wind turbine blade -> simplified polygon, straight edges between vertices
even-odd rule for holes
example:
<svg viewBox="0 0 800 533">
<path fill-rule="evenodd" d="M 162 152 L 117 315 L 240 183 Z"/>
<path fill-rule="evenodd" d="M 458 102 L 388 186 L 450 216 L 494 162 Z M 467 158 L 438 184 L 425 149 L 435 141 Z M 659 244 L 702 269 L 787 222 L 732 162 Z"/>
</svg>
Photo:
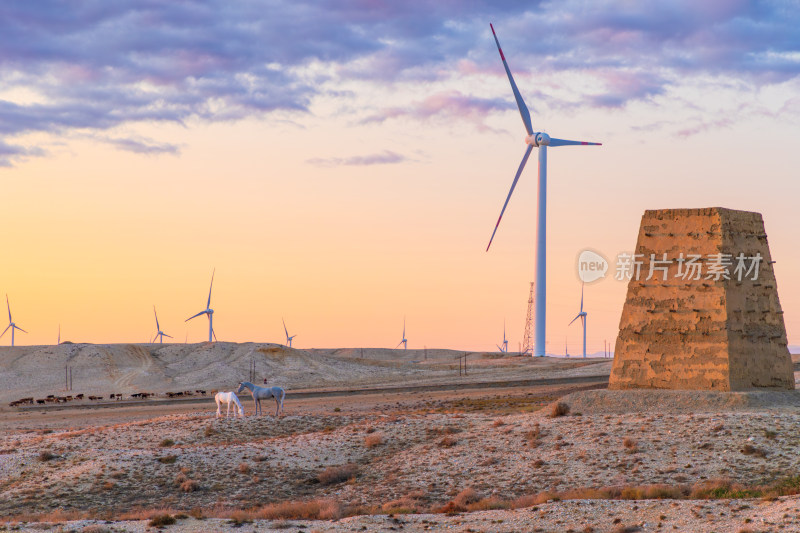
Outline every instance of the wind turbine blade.
<svg viewBox="0 0 800 533">
<path fill-rule="evenodd" d="M 582 282 L 582 290 L 581 299 L 580 312 L 583 313 L 584 292 L 584 285 Z"/>
<path fill-rule="evenodd" d="M 173 337 L 164 333 L 161 333 L 162 337 L 162 341 L 163 339 L 163 337 L 173 338 Z"/>
<path fill-rule="evenodd" d="M 513 181 L 509 192 L 493 232 L 486 250 L 488 252 L 500 223 L 504 213 L 520 176 L 530 155 L 534 145 L 528 145 L 526 151 Z"/>
<path fill-rule="evenodd" d="M 9 323 L 13 322 L 10 310 L 10 305 L 8 300 L 8 296 L 6 294 L 7 300 L 7 305 L 8 311 Z"/>
<path fill-rule="evenodd" d="M 583 317 L 581 316 L 583 315 L 579 314 L 567 325 L 570 325 L 576 320 L 579 318 Z"/>
<path fill-rule="evenodd" d="M 404 341 L 402 341 L 399 343 L 398 344 L 395 349 L 399 348 L 399 346 L 403 344 Z M 0 336 L 2 336 L 1 334 Z"/>
<path fill-rule="evenodd" d="M 192 316 L 185 320 L 185 322 L 187 322 L 192 319 L 204 314 L 207 314 L 207 311 L 204 310 Z"/>
<path fill-rule="evenodd" d="M 157 325 L 157 331 L 160 331 L 160 328 L 155 307 L 154 305 L 154 312 L 155 318 Z"/>
<path fill-rule="evenodd" d="M 9 326 L 8 326 L 4 329 L 2 334 L 0 334 L 0 338 L 2 338 L 2 337 L 11 326 L 10 324 Z"/>
<path fill-rule="evenodd" d="M 579 141 L 566 140 L 562 139 L 551 138 L 549 145 L 551 147 L 565 146 L 572 145 L 602 145 L 602 143 Z"/>
<path fill-rule="evenodd" d="M 216 336 L 215 331 L 212 327 L 212 334 L 215 341 L 217 341 L 217 337 Z"/>
<path fill-rule="evenodd" d="M 283 325 L 285 330 L 285 334 L 288 342 L 289 339 L 290 341 L 290 338 L 288 334 L 288 331 L 285 324 L 285 320 L 282 318 Z"/>
<path fill-rule="evenodd" d="M 21 331 L 25 333 L 29 333 L 27 331 L 15 325 L 14 324 L 14 328 L 16 328 L 16 329 Z"/>
<path fill-rule="evenodd" d="M 505 58 L 492 24 L 490 24 L 491 29 L 506 72 L 510 82 L 521 116 L 523 122 L 527 132 L 530 136 L 533 134 L 531 119 L 529 111 L 518 89 Z"/>
<path fill-rule="evenodd" d="M 215 273 L 215 268 L 212 272 L 212 278 L 210 286 L 208 299 L 207 304 L 207 309 L 210 309 L 211 291 L 212 293 L 214 275 Z"/>
</svg>

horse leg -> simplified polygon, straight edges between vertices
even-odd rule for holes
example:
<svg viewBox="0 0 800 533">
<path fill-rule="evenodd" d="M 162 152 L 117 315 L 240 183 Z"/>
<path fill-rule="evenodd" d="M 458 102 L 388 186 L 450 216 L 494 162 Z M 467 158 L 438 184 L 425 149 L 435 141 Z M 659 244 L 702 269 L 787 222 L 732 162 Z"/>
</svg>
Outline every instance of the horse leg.
<svg viewBox="0 0 800 533">
<path fill-rule="evenodd" d="M 220 403 L 217 399 L 216 403 L 217 405 L 216 418 L 219 418 L 221 415 L 221 409 L 220 411 L 221 405 Z"/>
</svg>

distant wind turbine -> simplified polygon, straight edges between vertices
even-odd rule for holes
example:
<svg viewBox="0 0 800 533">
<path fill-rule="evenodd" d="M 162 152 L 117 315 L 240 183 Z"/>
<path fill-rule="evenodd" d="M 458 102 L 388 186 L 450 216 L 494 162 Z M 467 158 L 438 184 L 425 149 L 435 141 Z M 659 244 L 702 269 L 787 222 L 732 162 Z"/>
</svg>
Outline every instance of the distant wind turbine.
<svg viewBox="0 0 800 533">
<path fill-rule="evenodd" d="M 10 328 L 12 332 L 11 335 L 11 346 L 13 347 L 15 343 L 15 330 L 17 329 L 25 333 L 29 333 L 18 326 L 13 322 L 11 313 L 10 309 L 10 305 L 8 300 L 8 296 L 6 294 L 7 298 L 7 304 L 9 321 L 9 325 L 5 329 L 1 335 L 0 333 L 0 339 L 4 335 L 6 331 Z"/>
<path fill-rule="evenodd" d="M 292 348 L 292 341 L 296 336 L 297 335 L 289 336 L 288 331 L 286 327 L 285 321 L 282 317 L 283 326 L 284 326 L 287 343 L 288 347 Z"/>
<path fill-rule="evenodd" d="M 187 322 L 192 319 L 201 315 L 205 314 L 208 316 L 209 324 L 209 342 L 212 342 L 212 336 L 215 341 L 216 337 L 213 327 L 213 316 L 214 310 L 210 308 L 211 292 L 212 292 L 215 269 L 212 272 L 212 277 L 211 281 L 206 309 L 188 318 L 185 322 Z"/>
<path fill-rule="evenodd" d="M 583 358 L 586 358 L 586 331 L 587 313 L 583 311 L 584 284 L 582 282 L 581 300 L 580 311 L 578 314 L 569 324 L 570 325 L 579 318 L 581 319 L 583 327 Z"/>
<path fill-rule="evenodd" d="M 160 337 L 160 343 L 163 344 L 163 337 L 174 338 L 169 335 L 161 331 L 159 323 L 155 306 L 154 307 L 154 312 L 157 328 L 157 332 L 154 338 L 153 337 L 153 342 Z"/>
<path fill-rule="evenodd" d="M 58 332 L 58 337 L 57 344 L 60 345 L 60 325 L 59 323 Z"/>
<path fill-rule="evenodd" d="M 534 147 L 538 147 L 539 170 L 537 220 L 537 237 L 535 297 L 535 339 L 534 356 L 545 356 L 546 292 L 546 204 L 547 182 L 547 146 L 553 147 L 573 145 L 600 145 L 600 143 L 567 140 L 554 138 L 543 132 L 534 132 L 529 111 L 517 87 L 509 68 L 492 25 L 490 24 L 495 41 L 528 135 L 524 139 L 528 146 L 516 174 L 487 248 L 488 251 L 517 182 Z"/>
<path fill-rule="evenodd" d="M 395 349 L 399 348 L 400 344 L 404 346 L 404 350 L 407 350 L 407 342 L 405 330 L 405 318 L 404 316 L 404 320 L 403 331 L 402 339 Z"/>
<path fill-rule="evenodd" d="M 504 322 L 504 326 L 503 341 L 502 345 L 497 345 L 498 349 L 499 348 L 500 352 L 505 353 L 508 351 L 508 341 L 506 338 L 506 333 L 505 320 Z"/>
</svg>

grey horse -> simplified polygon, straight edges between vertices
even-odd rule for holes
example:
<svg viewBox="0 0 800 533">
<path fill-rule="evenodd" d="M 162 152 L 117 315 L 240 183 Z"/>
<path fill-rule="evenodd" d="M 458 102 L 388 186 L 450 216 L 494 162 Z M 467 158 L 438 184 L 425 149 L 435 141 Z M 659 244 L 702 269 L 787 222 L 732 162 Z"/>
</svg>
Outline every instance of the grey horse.
<svg viewBox="0 0 800 533">
<path fill-rule="evenodd" d="M 240 382 L 236 393 L 241 393 L 246 387 L 250 392 L 254 401 L 255 411 L 256 417 L 260 412 L 263 414 L 261 407 L 261 400 L 264 399 L 274 398 L 276 402 L 276 410 L 275 417 L 283 410 L 283 402 L 285 395 L 284 389 L 280 387 L 263 387 L 257 386 L 249 382 Z"/>
</svg>

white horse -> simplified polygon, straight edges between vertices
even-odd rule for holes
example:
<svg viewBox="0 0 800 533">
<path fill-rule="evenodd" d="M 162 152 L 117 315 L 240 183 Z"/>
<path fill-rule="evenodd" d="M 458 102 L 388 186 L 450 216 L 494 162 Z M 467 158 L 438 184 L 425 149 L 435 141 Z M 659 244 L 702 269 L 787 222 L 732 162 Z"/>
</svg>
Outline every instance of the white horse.
<svg viewBox="0 0 800 533">
<path fill-rule="evenodd" d="M 257 417 L 260 411 L 263 415 L 261 408 L 261 400 L 264 399 L 274 398 L 276 402 L 276 411 L 275 416 L 278 416 L 278 413 L 282 411 L 283 407 L 283 402 L 285 395 L 284 389 L 280 387 L 263 387 L 257 386 L 249 382 L 240 382 L 237 393 L 241 393 L 246 388 L 248 389 L 253 397 Z"/>
<path fill-rule="evenodd" d="M 238 411 L 239 417 L 244 417 L 244 412 L 243 407 L 240 401 L 234 392 L 218 392 L 215 396 L 215 401 L 217 405 L 216 417 L 221 417 L 221 403 L 227 403 L 227 409 L 226 418 L 230 416 L 231 405 L 233 404 L 235 408 L 234 417 Z"/>
</svg>

